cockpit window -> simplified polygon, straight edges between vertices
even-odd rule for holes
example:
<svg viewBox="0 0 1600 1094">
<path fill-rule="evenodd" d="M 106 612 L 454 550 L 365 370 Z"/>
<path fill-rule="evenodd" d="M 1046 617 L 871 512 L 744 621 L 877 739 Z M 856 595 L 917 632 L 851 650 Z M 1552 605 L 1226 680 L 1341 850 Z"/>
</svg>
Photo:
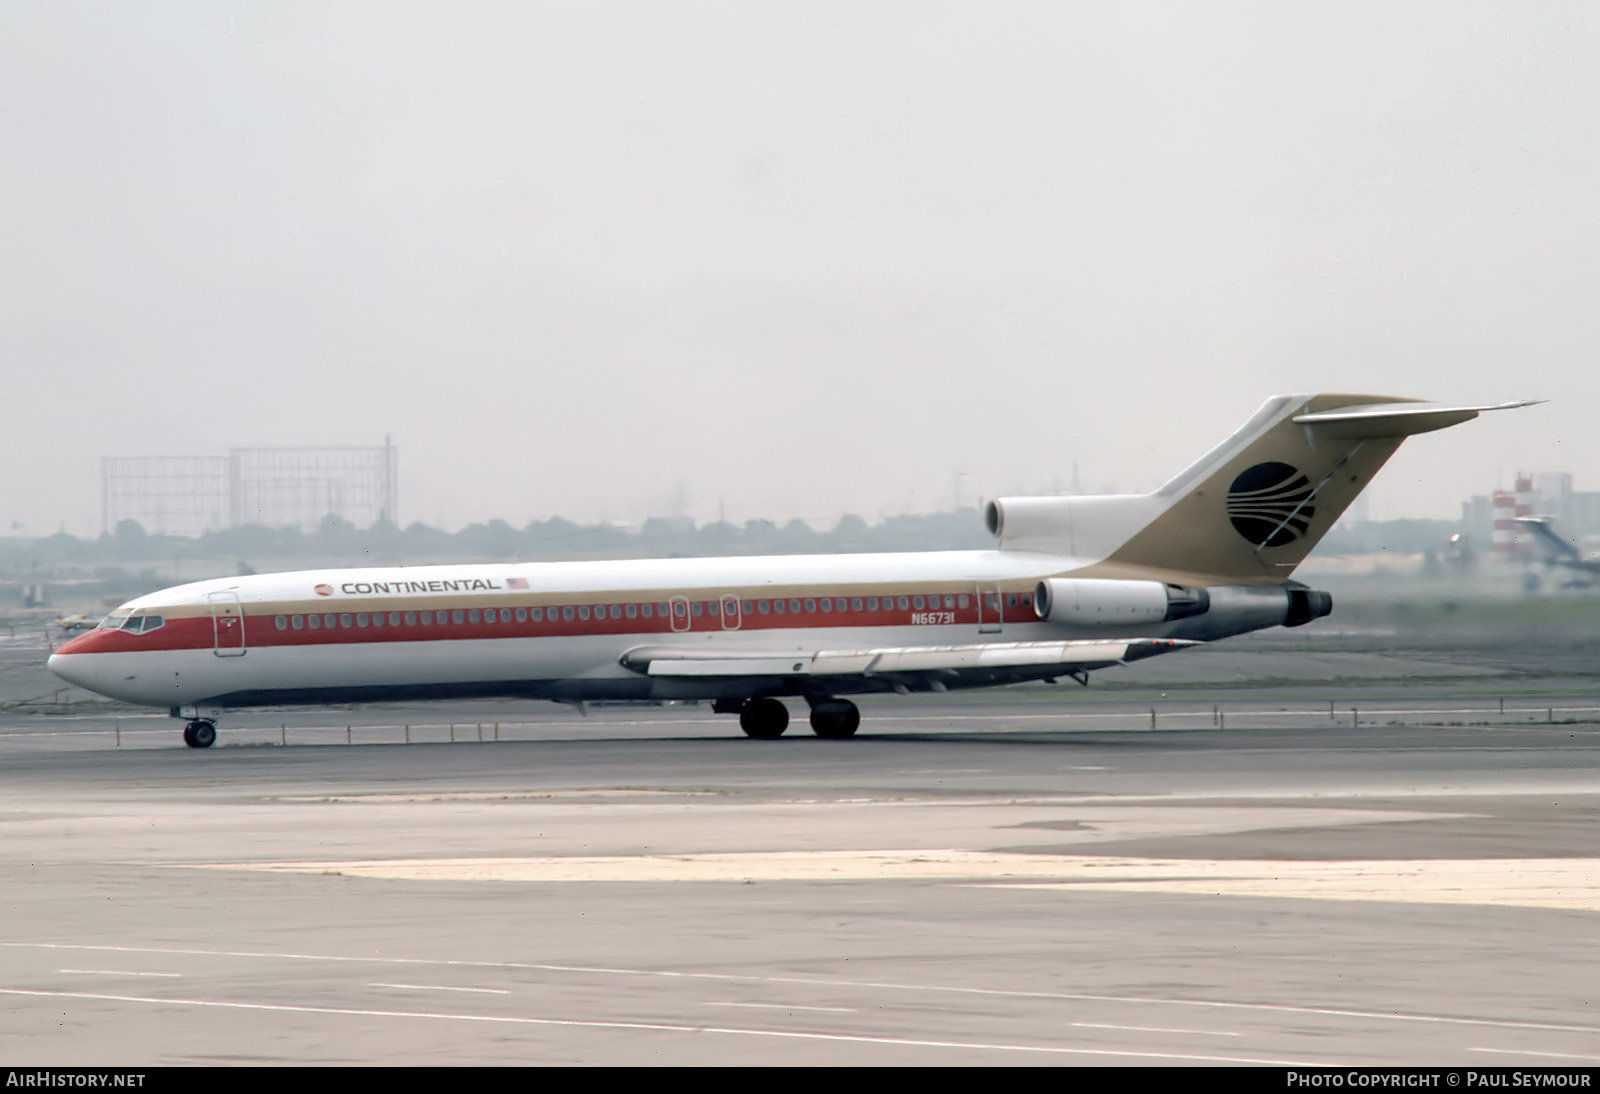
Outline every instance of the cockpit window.
<svg viewBox="0 0 1600 1094">
<path fill-rule="evenodd" d="M 100 625 L 99 629 L 114 630 L 122 629 L 129 621 L 129 616 L 127 612 L 113 612 L 106 617 Z"/>
<path fill-rule="evenodd" d="M 148 614 L 141 617 L 136 617 L 130 621 L 129 630 L 134 630 L 136 623 L 141 633 L 148 633 L 161 627 L 165 621 L 161 615 Z"/>
</svg>

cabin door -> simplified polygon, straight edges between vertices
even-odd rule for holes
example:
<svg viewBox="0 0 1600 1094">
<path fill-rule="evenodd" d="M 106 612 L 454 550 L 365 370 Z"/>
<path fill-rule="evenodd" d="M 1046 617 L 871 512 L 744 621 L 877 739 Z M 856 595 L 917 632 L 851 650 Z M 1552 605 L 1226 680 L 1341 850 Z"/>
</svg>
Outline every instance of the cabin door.
<svg viewBox="0 0 1600 1094">
<path fill-rule="evenodd" d="M 978 633 L 983 634 L 999 634 L 1003 629 L 1003 599 L 998 583 L 992 582 L 978 582 L 975 589 L 978 608 Z"/>
<path fill-rule="evenodd" d="M 686 596 L 671 596 L 669 602 L 670 618 L 672 631 L 677 632 L 687 631 L 691 628 L 690 603 Z"/>
<path fill-rule="evenodd" d="M 214 653 L 218 656 L 243 656 L 246 650 L 243 612 L 236 592 L 227 591 L 208 594 L 214 629 Z"/>
</svg>

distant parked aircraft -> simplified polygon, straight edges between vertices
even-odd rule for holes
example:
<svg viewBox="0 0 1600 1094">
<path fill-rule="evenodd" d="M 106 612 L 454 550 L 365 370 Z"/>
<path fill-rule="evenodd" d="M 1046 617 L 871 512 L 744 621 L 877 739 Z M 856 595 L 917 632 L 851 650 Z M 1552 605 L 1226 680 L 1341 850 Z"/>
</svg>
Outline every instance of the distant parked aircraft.
<svg viewBox="0 0 1600 1094">
<path fill-rule="evenodd" d="M 1545 564 L 1565 568 L 1573 575 L 1561 585 L 1565 588 L 1588 588 L 1600 581 L 1600 555 L 1584 555 L 1575 544 L 1557 531 L 1553 518 L 1547 517 L 1516 518 L 1518 523 L 1530 529 L 1538 537 Z"/>
</svg>

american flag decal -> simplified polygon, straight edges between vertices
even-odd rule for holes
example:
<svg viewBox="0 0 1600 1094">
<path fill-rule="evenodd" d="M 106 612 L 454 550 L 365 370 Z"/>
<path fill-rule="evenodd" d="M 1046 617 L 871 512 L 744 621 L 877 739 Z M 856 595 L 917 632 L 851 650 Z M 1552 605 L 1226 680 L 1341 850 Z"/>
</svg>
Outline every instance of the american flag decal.
<svg viewBox="0 0 1600 1094">
<path fill-rule="evenodd" d="M 525 590 L 529 588 L 528 580 L 521 578 L 508 578 L 506 584 L 507 589 Z"/>
</svg>

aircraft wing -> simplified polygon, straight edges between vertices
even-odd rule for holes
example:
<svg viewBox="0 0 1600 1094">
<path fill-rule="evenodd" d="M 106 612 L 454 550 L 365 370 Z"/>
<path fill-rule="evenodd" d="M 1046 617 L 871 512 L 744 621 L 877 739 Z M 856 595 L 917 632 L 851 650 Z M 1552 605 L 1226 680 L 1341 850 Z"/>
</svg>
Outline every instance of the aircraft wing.
<svg viewBox="0 0 1600 1094">
<path fill-rule="evenodd" d="M 819 678 L 819 683 L 842 689 L 876 679 L 896 691 L 911 683 L 937 690 L 944 681 L 976 676 L 997 682 L 1076 674 L 1200 644 L 1189 640 L 1146 639 L 996 643 L 964 645 L 800 650 L 727 650 L 674 647 L 642 647 L 630 651 L 621 658 L 624 666 L 655 678 Z"/>
</svg>

